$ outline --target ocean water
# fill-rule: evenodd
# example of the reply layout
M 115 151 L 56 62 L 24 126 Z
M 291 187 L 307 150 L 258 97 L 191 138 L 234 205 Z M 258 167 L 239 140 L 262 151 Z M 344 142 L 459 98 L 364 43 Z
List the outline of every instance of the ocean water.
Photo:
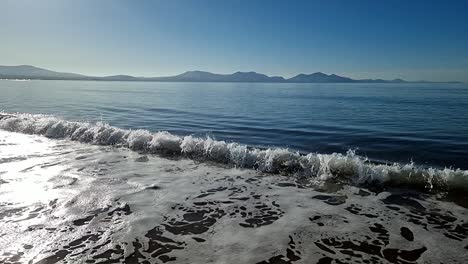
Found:
M 376 161 L 389 162 L 415 163 L 426 166 L 468 169 L 468 85 L 464 84 L 260 84 L 238 83 L 170 83 L 57 81 L 32 81 L 24 82 L 0 81 L 0 110 L 10 113 L 14 112 L 53 115 L 69 121 L 102 121 L 116 127 L 127 129 L 144 129 L 152 132 L 167 131 L 175 135 L 205 137 L 264 148 L 280 147 L 304 153 L 345 153 L 351 149 L 360 155 Z
M 468 86 L 464 84 L 267 84 L 102 82 L 63 81 L 0 81 L 0 237 L 0 263 L 326 263 L 468 263 Z

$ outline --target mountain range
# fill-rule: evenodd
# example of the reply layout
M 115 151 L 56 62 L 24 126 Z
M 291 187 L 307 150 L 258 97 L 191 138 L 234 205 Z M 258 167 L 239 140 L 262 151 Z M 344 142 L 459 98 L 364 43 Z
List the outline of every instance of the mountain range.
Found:
M 291 78 L 287 79 L 280 76 L 269 76 L 254 72 L 236 72 L 232 74 L 218 74 L 202 71 L 188 71 L 179 75 L 163 77 L 137 77 L 126 75 L 117 75 L 101 77 L 89 76 L 73 73 L 57 72 L 28 65 L 20 65 L 18 66 L 0 66 L 0 79 L 28 79 L 51 80 L 88 80 L 111 81 L 142 81 L 165 82 L 234 82 L 257 83 L 402 83 L 409 82 L 401 79 L 388 80 L 376 79 L 353 79 L 333 74 L 329 75 L 324 73 L 318 72 L 310 74 L 299 74 Z M 426 81 L 417 81 L 420 82 L 428 82 Z

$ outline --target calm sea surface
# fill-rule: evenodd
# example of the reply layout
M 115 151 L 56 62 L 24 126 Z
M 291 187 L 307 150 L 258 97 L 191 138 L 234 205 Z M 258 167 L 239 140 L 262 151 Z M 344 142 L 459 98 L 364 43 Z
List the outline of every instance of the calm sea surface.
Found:
M 6 112 L 39 113 L 55 115 L 67 120 L 90 121 L 103 121 L 117 127 L 155 131 L 167 131 L 179 135 L 209 136 L 215 139 L 261 147 L 285 147 L 303 152 L 332 153 L 344 153 L 350 149 L 373 160 L 395 162 L 413 162 L 423 165 L 468 169 L 468 85 L 464 84 L 259 84 L 237 83 L 173 83 L 127 82 L 63 81 L 0 81 L 0 109 Z

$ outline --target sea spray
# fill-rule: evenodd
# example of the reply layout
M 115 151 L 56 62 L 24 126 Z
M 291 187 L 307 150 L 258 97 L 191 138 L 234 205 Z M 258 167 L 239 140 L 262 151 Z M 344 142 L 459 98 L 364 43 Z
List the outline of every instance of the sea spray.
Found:
M 0 113 L 0 129 L 21 133 L 42 135 L 49 138 L 70 140 L 99 145 L 109 145 L 128 148 L 138 152 L 186 157 L 201 161 L 208 161 L 231 165 L 242 168 L 252 168 L 264 172 L 296 176 L 317 181 L 337 181 L 351 183 L 356 185 L 367 184 L 376 184 L 407 187 L 431 191 L 468 190 L 468 172 L 464 170 L 444 168 L 445 169 L 425 168 L 412 164 L 376 164 L 350 150 L 345 154 L 324 154 L 310 153 L 305 155 L 283 148 L 269 148 L 265 149 L 253 148 L 241 144 L 215 140 L 209 137 L 203 138 L 191 136 L 182 137 L 163 131 L 155 133 L 143 129 L 131 130 L 122 129 L 100 122 L 95 123 L 85 122 L 71 122 L 53 116 L 32 114 L 18 114 Z

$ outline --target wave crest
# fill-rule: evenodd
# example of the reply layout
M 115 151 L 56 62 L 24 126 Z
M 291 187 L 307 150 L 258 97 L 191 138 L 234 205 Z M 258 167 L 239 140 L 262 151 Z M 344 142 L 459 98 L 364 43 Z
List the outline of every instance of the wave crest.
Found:
M 264 149 L 252 148 L 241 144 L 215 140 L 209 137 L 203 138 L 191 136 L 180 137 L 165 131 L 155 133 L 145 130 L 129 130 L 117 128 L 104 123 L 74 122 L 66 121 L 53 116 L 29 114 L 16 114 L 0 113 L 0 129 L 21 133 L 42 135 L 49 138 L 62 139 L 68 139 L 85 143 L 126 147 L 133 150 L 146 153 L 181 156 L 203 161 L 209 161 L 232 165 L 243 168 L 251 168 L 268 173 L 277 173 L 285 175 L 293 175 L 315 181 L 342 181 L 357 185 L 368 184 L 376 184 L 409 187 L 432 191 L 468 190 L 468 171 L 457 169 L 443 169 L 425 168 L 410 164 L 373 164 L 363 157 L 350 150 L 345 154 L 322 154 L 312 153 L 305 155 L 282 148 L 272 148 Z

